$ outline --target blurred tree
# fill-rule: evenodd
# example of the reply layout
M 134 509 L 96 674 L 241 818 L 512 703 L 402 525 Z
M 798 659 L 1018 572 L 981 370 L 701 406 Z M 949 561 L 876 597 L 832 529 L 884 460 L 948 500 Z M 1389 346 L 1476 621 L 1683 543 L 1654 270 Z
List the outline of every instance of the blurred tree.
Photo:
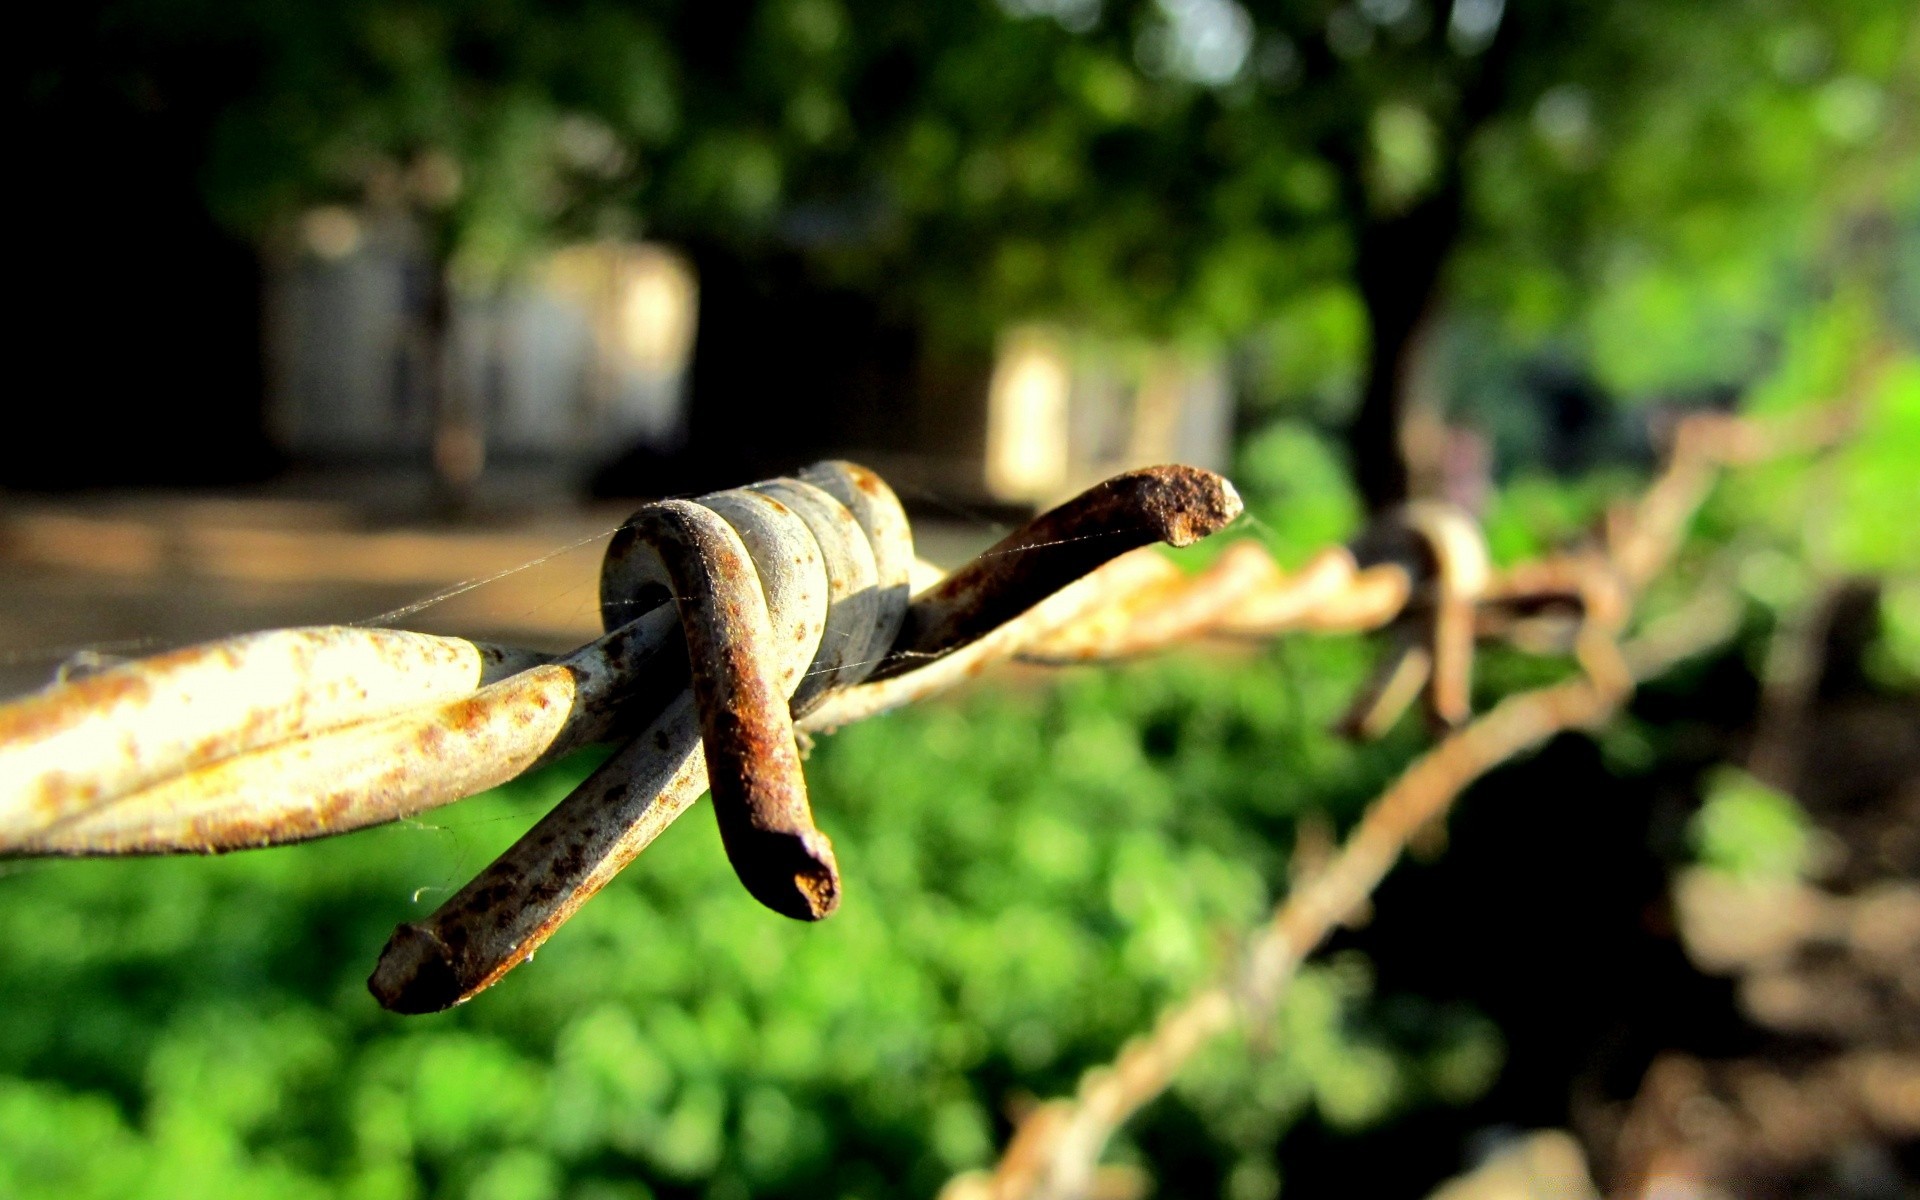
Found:
M 259 3 L 206 9 L 176 0 L 133 0 L 122 15 L 163 38 L 213 37 L 258 67 L 253 93 L 220 115 L 205 176 L 211 207 L 229 223 L 260 238 L 284 238 L 300 220 L 330 205 L 353 205 L 377 219 L 400 213 L 420 235 L 426 263 L 411 307 L 420 314 L 422 384 L 435 413 L 434 458 L 438 475 L 457 497 L 479 472 L 484 442 L 478 407 L 447 375 L 452 289 L 484 291 L 501 285 L 537 249 L 564 238 L 624 232 L 634 226 L 640 154 L 673 136 L 679 122 L 673 56 L 653 23 L 621 6 L 495 3 L 452 6 L 372 0 L 340 5 Z
M 1678 8 L 1651 0 L 1302 0 L 1245 6 L 1234 0 L 971 0 L 933 6 L 836 0 L 434 5 L 398 0 L 329 5 L 123 0 L 109 20 L 174 45 L 213 39 L 256 67 L 248 97 L 222 113 L 205 177 L 214 208 L 234 226 L 263 236 L 330 202 L 409 212 L 443 271 L 423 283 L 429 335 L 445 320 L 445 280 L 490 287 L 539 246 L 559 238 L 643 232 L 687 245 L 708 281 L 696 390 L 777 397 L 789 417 L 851 392 L 930 388 L 928 364 L 979 358 L 1006 323 L 1034 319 L 1217 348 L 1282 323 L 1310 363 L 1282 387 L 1344 363 L 1355 376 L 1349 442 L 1356 475 L 1371 508 L 1397 503 L 1409 486 L 1398 437 L 1434 316 L 1443 305 L 1523 349 L 1558 338 L 1618 388 L 1737 382 L 1758 370 L 1768 312 L 1825 249 L 1833 211 L 1871 197 L 1883 224 L 1914 206 L 1920 34 L 1904 0 L 1723 0 Z M 441 387 L 450 451 L 473 418 Z M 781 328 L 798 357 L 756 351 Z
M 1215 342 L 1244 335 L 1313 294 L 1357 299 L 1367 336 L 1349 442 L 1358 481 L 1372 508 L 1402 500 L 1408 485 L 1398 439 L 1424 340 L 1444 296 L 1521 346 L 1569 333 L 1609 384 L 1632 388 L 1743 381 L 1763 365 L 1753 344 L 1761 313 L 1779 312 L 1789 268 L 1810 266 L 1831 209 L 1870 197 L 1884 216 L 1918 200 L 1914 130 L 1894 128 L 1893 113 L 1914 109 L 1920 37 L 1910 6 L 1898 3 L 1665 5 L 1625 0 L 1577 4 L 1482 0 L 1237 5 L 1230 0 L 1154 0 L 1127 5 L 1008 3 L 1026 26 L 943 47 L 921 102 L 888 150 L 912 280 L 930 288 L 929 314 L 1054 315 Z
M 863 4 L 856 19 L 832 0 L 778 0 L 714 17 L 699 36 L 673 26 L 687 76 L 690 139 L 645 203 L 665 233 L 695 241 L 724 237 L 726 254 L 797 256 L 814 276 L 876 298 L 942 350 L 981 348 L 1005 323 L 1042 318 L 1113 333 L 1222 345 L 1275 321 L 1324 325 L 1349 303 L 1364 317 L 1357 405 L 1349 414 L 1352 463 L 1370 507 L 1395 504 L 1408 489 L 1398 436 L 1432 318 L 1445 301 L 1519 349 L 1559 337 L 1608 385 L 1634 390 L 1742 382 L 1764 366 L 1764 325 L 1827 247 L 1834 209 L 1880 205 L 1880 222 L 1920 200 L 1915 134 L 1894 116 L 1919 104 L 1920 33 L 1909 6 L 1890 0 L 1834 4 L 1734 0 L 1683 9 L 1635 0 L 1570 4 L 1514 0 L 1373 0 L 1242 7 L 1231 0 L 1007 0 L 936 7 Z M 839 344 L 857 357 L 873 339 Z M 1304 314 L 1303 298 L 1334 315 Z

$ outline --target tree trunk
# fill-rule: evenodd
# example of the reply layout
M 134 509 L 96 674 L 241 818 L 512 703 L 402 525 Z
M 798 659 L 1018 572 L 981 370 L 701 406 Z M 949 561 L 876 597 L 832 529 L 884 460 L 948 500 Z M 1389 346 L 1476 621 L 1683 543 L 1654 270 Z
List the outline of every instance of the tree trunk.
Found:
M 454 360 L 452 287 L 446 267 L 438 262 L 429 268 L 421 321 L 421 350 L 424 388 L 432 417 L 431 455 L 440 506 L 451 516 L 469 511 L 485 460 L 484 431 L 477 402 L 458 374 Z
M 1458 107 L 1436 141 L 1438 175 L 1430 189 L 1406 208 L 1390 213 L 1377 212 L 1367 185 L 1365 134 L 1323 147 L 1339 172 L 1344 200 L 1353 223 L 1356 281 L 1369 319 L 1371 346 L 1360 406 L 1348 431 L 1356 483 L 1370 512 L 1389 510 L 1409 499 L 1410 471 L 1400 439 L 1424 333 L 1431 323 L 1443 270 L 1462 233 L 1465 207 L 1463 160 L 1473 135 L 1509 103 L 1512 73 L 1530 17 L 1508 10 L 1491 43 L 1465 71 Z
M 1356 482 L 1369 511 L 1375 514 L 1396 507 L 1409 499 L 1409 471 L 1401 436 L 1421 344 L 1435 308 L 1441 272 L 1459 234 L 1462 200 L 1460 180 L 1450 171 L 1437 190 L 1398 215 L 1363 218 L 1356 227 L 1356 279 L 1370 326 L 1370 349 L 1361 400 L 1347 434 Z

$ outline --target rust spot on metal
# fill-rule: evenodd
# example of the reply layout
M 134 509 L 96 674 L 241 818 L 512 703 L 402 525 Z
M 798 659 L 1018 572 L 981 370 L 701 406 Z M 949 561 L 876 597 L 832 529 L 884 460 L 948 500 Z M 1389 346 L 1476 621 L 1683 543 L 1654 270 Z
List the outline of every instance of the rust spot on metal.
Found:
M 1161 466 L 1114 476 L 1028 523 L 920 597 L 913 603 L 888 659 L 873 675 L 874 680 L 901 674 L 976 639 L 1121 554 L 1158 541 L 1181 547 L 1219 530 L 1240 514 L 1243 505 L 1229 482 L 1214 473 L 1183 466 Z
M 150 688 L 145 678 L 128 672 L 106 671 L 68 683 L 62 690 L 62 703 L 50 703 L 51 697 L 35 697 L 0 708 L 0 743 L 33 740 L 72 725 L 91 711 L 122 703 L 143 703 L 149 698 Z M 168 657 L 181 658 L 190 651 L 153 660 L 158 666 Z
M 1181 546 L 1222 528 L 1240 512 L 1237 495 L 1219 476 L 1185 467 L 1158 467 L 1112 478 L 1028 524 L 951 577 L 936 583 L 917 573 L 904 514 L 882 480 L 854 464 L 826 463 L 752 490 L 760 510 L 731 493 L 648 506 L 610 540 L 600 594 L 607 635 L 563 658 L 384 630 L 297 630 L 268 635 L 270 655 L 244 639 L 180 652 L 68 685 L 56 704 L 0 706 L 0 752 L 119 707 L 165 707 L 171 668 L 248 673 L 251 663 L 298 680 L 272 701 L 223 709 L 217 723 L 172 733 L 160 753 L 109 720 L 104 741 L 130 766 L 117 774 L 70 773 L 52 752 L 29 773 L 49 821 L 25 839 L 5 818 L 35 806 L 31 798 L 0 809 L 0 847 L 34 853 L 216 852 L 337 833 L 451 801 L 595 739 L 621 748 L 511 849 L 426 921 L 400 926 L 368 985 L 394 1011 L 431 1012 L 463 1001 L 511 970 L 711 785 L 722 841 L 745 887 L 776 912 L 811 921 L 834 911 L 841 891 L 831 843 L 812 821 L 793 716 L 825 729 L 937 691 L 1016 655 L 1070 662 L 1143 652 L 1208 634 L 1269 637 L 1282 630 L 1391 628 L 1396 652 L 1365 721 L 1375 727 L 1422 684 L 1432 711 L 1463 714 L 1475 633 L 1519 637 L 1543 621 L 1571 623 L 1577 661 L 1598 681 L 1639 577 L 1623 525 L 1591 557 L 1518 570 L 1490 583 L 1477 533 L 1459 514 L 1416 506 L 1381 522 L 1350 551 L 1335 547 L 1289 577 L 1254 543 L 1239 545 L 1193 580 L 1160 555 L 1129 552 L 1157 541 Z M 395 704 L 391 683 L 420 663 L 457 677 L 457 691 Z M 801 550 L 755 525 L 754 511 L 785 514 L 815 539 Z M 1671 542 L 1675 508 L 1700 490 L 1690 475 L 1653 514 Z M 869 661 L 889 654 L 879 683 L 861 682 Z M 901 624 L 910 578 L 927 587 Z M 258 798 L 278 788 L 298 801 Z
M 772 632 L 754 565 L 738 538 L 715 513 L 688 501 L 664 501 L 639 511 L 627 526 L 659 556 L 673 584 L 693 674 L 693 690 L 707 754 L 709 784 L 724 846 L 744 887 L 770 909 L 796 919 L 817 920 L 829 914 L 838 901 L 839 881 L 829 841 L 813 824 L 787 700 L 772 683 Z

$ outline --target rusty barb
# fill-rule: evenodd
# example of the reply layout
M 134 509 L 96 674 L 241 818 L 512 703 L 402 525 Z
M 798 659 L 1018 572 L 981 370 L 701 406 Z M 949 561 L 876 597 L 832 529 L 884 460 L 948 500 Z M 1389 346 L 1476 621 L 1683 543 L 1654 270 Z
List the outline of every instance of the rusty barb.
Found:
M 1383 627 L 1388 645 L 1378 673 L 1353 707 L 1346 726 L 1362 734 L 1388 725 L 1416 695 L 1423 695 L 1429 719 L 1445 732 L 1370 803 L 1338 847 L 1303 836 L 1296 848 L 1292 884 L 1265 921 L 1246 933 L 1222 973 L 1173 1003 L 1108 1061 L 1086 1068 L 1071 1096 L 1024 1104 L 996 1165 L 952 1177 L 940 1200 L 1072 1200 L 1144 1193 L 1148 1184 L 1137 1167 L 1101 1164 L 1105 1148 L 1127 1120 L 1166 1091 L 1196 1054 L 1227 1032 L 1268 1029 L 1275 1006 L 1304 961 L 1340 927 L 1364 916 L 1371 895 L 1405 850 L 1438 828 L 1460 795 L 1480 776 L 1562 732 L 1602 725 L 1629 700 L 1637 684 L 1734 635 L 1741 607 L 1729 590 L 1711 584 L 1625 639 L 1637 603 L 1648 585 L 1676 561 L 1687 527 L 1721 468 L 1831 446 L 1851 435 L 1871 369 L 1856 380 L 1854 397 L 1764 425 L 1726 415 L 1700 414 L 1680 421 L 1666 467 L 1642 496 L 1611 509 L 1596 534 L 1568 552 L 1493 573 L 1474 525 L 1452 509 L 1417 504 L 1376 524 L 1350 548 L 1325 552 L 1284 587 L 1269 586 L 1275 568 L 1254 545 L 1234 545 L 1217 561 L 1211 586 L 1169 586 L 1130 621 L 1110 608 L 1047 639 L 1044 652 L 1062 659 L 1119 648 L 1138 650 L 1203 632 L 1260 634 L 1290 628 Z M 1467 713 L 1472 644 L 1497 637 L 1528 651 L 1571 655 L 1581 669 L 1574 676 L 1505 696 L 1477 716 Z
M 410 816 L 495 786 L 590 742 L 613 743 L 616 752 L 514 845 L 429 917 L 397 928 L 368 984 L 384 1007 L 407 1013 L 437 1011 L 469 999 L 524 959 L 707 790 L 727 854 L 746 890 L 772 910 L 805 921 L 830 915 L 842 892 L 831 843 L 812 820 L 799 740 L 932 695 L 1001 662 L 1062 664 L 1130 658 L 1201 638 L 1266 639 L 1291 631 L 1385 632 L 1388 650 L 1347 725 L 1357 735 L 1385 729 L 1418 697 L 1441 728 L 1467 719 L 1475 638 L 1494 637 L 1576 658 L 1598 678 L 1641 579 L 1614 564 L 1659 556 L 1641 546 L 1574 554 L 1499 575 L 1471 518 L 1441 504 L 1417 503 L 1289 574 L 1254 540 L 1236 543 L 1195 576 L 1145 546 L 1190 544 L 1233 523 L 1242 503 L 1223 477 L 1172 465 L 1121 474 L 1040 516 L 949 576 L 916 559 L 906 515 L 883 480 L 852 463 L 824 462 L 789 479 L 643 507 L 612 538 L 600 576 L 604 637 L 559 658 L 393 629 L 315 628 L 259 633 L 124 664 L 0 707 L 0 854 L 84 856 L 222 852 L 330 836 Z

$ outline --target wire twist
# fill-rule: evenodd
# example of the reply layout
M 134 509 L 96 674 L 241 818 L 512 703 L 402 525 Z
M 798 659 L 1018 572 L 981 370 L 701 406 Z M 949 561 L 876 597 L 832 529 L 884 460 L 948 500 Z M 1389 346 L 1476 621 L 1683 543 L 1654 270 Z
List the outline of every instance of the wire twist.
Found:
M 674 599 L 692 668 L 691 681 L 715 811 L 726 850 L 745 888 L 768 907 L 790 917 L 819 920 L 838 906 L 840 884 L 830 842 L 813 824 L 792 717 L 832 691 L 862 681 L 891 645 L 907 613 L 912 547 L 908 522 L 891 490 L 873 474 L 847 463 L 824 463 L 790 478 L 684 501 L 669 500 L 643 507 L 614 535 L 601 576 L 603 620 L 617 629 L 633 605 Z
M 1238 542 L 1194 577 L 1159 555 L 1129 553 L 1154 542 L 1186 544 L 1226 526 L 1241 510 L 1230 484 L 1206 471 L 1164 466 L 1114 477 L 1030 522 L 949 576 L 918 562 L 900 503 L 877 475 L 848 463 L 823 463 L 792 478 L 641 508 L 611 539 L 600 576 L 604 636 L 560 658 L 384 629 L 309 629 L 260 634 L 124 665 L 0 709 L 0 854 L 80 855 L 215 852 L 331 835 L 412 815 L 506 781 L 589 742 L 613 742 L 616 753 L 492 864 L 427 918 L 397 928 L 368 983 L 381 1004 L 401 1012 L 434 1011 L 470 998 L 520 962 L 709 788 L 726 852 L 747 891 L 776 912 L 811 921 L 834 911 L 842 888 L 829 839 L 814 825 L 800 762 L 799 733 L 836 728 L 943 690 L 1007 658 L 1055 665 L 1138 656 L 1199 638 L 1266 639 L 1287 631 L 1386 631 L 1388 651 L 1345 725 L 1356 736 L 1383 730 L 1418 696 L 1437 727 L 1454 727 L 1468 715 L 1474 639 L 1497 635 L 1536 649 L 1574 650 L 1590 673 L 1605 665 L 1632 580 L 1606 569 L 1618 554 L 1572 554 L 1497 576 L 1469 516 L 1432 502 L 1412 505 L 1289 574 L 1255 541 Z
M 601 573 L 604 636 L 560 658 L 399 631 L 327 627 L 252 635 L 114 668 L 0 709 L 0 854 L 117 855 L 223 851 L 327 836 L 402 818 L 492 787 L 594 740 L 618 745 L 615 754 L 495 863 L 426 920 L 398 928 L 369 983 L 384 1005 L 402 1011 L 434 1011 L 469 997 L 518 963 L 709 787 L 727 853 L 748 892 L 783 915 L 814 920 L 833 912 L 841 889 L 830 842 L 812 822 L 795 728 L 828 729 L 939 690 L 1142 573 L 1133 550 L 1158 540 L 1183 545 L 1226 526 L 1241 510 L 1230 484 L 1208 472 L 1169 466 L 1118 475 L 1032 521 L 963 569 L 943 578 L 914 559 L 910 529 L 897 500 L 877 475 L 849 463 L 823 463 L 789 479 L 641 508 L 613 537 Z M 910 580 L 935 577 L 909 602 Z

